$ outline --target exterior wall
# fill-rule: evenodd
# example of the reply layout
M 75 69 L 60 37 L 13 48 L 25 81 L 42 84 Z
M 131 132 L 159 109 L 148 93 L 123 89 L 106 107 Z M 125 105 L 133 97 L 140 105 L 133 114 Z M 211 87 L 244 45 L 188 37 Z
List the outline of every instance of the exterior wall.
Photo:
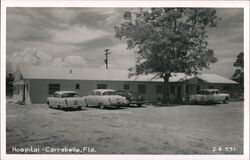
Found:
M 124 90 L 124 85 L 129 85 L 129 90 L 133 90 L 138 91 L 138 85 L 146 85 L 146 93 L 140 95 L 144 96 L 147 100 L 153 101 L 157 100 L 162 99 L 163 93 L 156 93 L 156 86 L 164 84 L 161 82 L 149 82 L 127 81 L 106 81 L 100 80 L 96 81 L 92 80 L 45 80 L 47 79 L 42 80 L 38 80 L 32 79 L 29 83 L 28 89 L 26 93 L 28 94 L 26 100 L 30 103 L 46 103 L 46 100 L 49 95 L 49 84 L 60 84 L 60 90 L 70 90 L 77 91 L 81 96 L 85 96 L 89 95 L 92 90 L 97 88 L 97 84 L 107 84 L 108 89 L 120 90 Z M 173 102 L 178 102 L 188 100 L 189 95 L 196 94 L 196 87 L 200 85 L 200 89 L 206 89 L 212 86 L 217 89 L 224 93 L 229 93 L 232 95 L 235 91 L 236 85 L 228 84 L 208 84 L 203 81 L 197 81 L 195 82 L 190 82 L 182 83 L 184 82 L 171 83 L 170 86 L 174 86 L 174 92 L 170 94 L 170 100 Z M 75 89 L 76 84 L 80 84 L 80 89 Z M 223 90 L 226 86 L 230 88 L 227 90 Z M 186 91 L 186 86 L 187 84 L 188 91 Z
M 145 85 L 146 87 L 146 93 L 144 94 L 140 94 L 143 96 L 147 99 L 154 100 L 160 97 L 162 97 L 162 94 L 156 94 L 156 85 L 160 85 L 163 83 L 159 82 L 147 82 L 127 81 L 106 81 L 98 80 L 100 81 L 88 80 L 37 80 L 34 79 L 30 80 L 30 98 L 33 104 L 34 103 L 46 103 L 46 100 L 49 95 L 49 84 L 60 84 L 60 90 L 70 90 L 77 91 L 80 95 L 81 96 L 86 96 L 90 94 L 93 89 L 97 89 L 97 84 L 107 84 L 107 88 L 109 89 L 120 90 L 124 90 L 124 84 L 129 85 L 129 90 L 133 90 L 138 91 L 138 85 Z M 80 89 L 75 89 L 75 84 L 80 84 Z

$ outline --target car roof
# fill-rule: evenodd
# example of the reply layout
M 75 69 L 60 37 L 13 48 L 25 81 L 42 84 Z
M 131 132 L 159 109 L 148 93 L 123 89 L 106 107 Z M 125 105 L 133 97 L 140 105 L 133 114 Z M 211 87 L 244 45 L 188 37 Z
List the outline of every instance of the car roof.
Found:
M 217 89 L 201 89 L 203 90 L 199 90 L 202 91 L 220 91 Z
M 117 91 L 110 89 L 96 89 L 91 91 L 97 92 L 97 91 L 101 92 L 101 93 L 110 91 L 115 92 Z
M 127 93 L 136 92 L 138 91 L 132 90 L 117 90 L 117 92 L 124 92 Z
M 75 91 L 58 91 L 54 93 L 60 94 L 71 93 L 79 93 Z

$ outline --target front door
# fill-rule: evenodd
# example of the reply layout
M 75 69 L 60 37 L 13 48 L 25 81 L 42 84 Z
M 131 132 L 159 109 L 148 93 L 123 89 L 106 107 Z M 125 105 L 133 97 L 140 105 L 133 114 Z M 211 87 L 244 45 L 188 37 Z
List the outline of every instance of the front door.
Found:
M 21 86 L 23 87 L 22 91 L 23 89 L 22 97 L 22 101 L 25 102 L 25 85 Z
M 177 89 L 177 101 L 180 102 L 181 102 L 182 99 L 181 94 L 181 86 L 178 86 Z

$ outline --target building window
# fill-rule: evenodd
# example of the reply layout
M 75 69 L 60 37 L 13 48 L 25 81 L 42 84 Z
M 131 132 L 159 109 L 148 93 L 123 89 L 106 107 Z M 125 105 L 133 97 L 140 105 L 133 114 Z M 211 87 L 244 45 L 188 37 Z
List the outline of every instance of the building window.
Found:
M 146 86 L 144 85 L 138 85 L 138 93 L 143 94 L 147 93 L 146 92 Z
M 196 92 L 198 93 L 200 90 L 200 86 L 196 86 Z
M 211 89 L 214 89 L 214 86 L 210 86 L 207 88 Z
M 164 90 L 163 87 L 163 85 L 156 85 L 156 94 L 162 94 Z
M 189 89 L 188 85 L 186 85 L 186 86 L 186 94 L 190 93 L 189 92 L 188 88 Z
M 124 90 L 129 90 L 129 85 L 127 84 L 124 85 Z
M 76 84 L 75 87 L 75 89 L 80 89 L 80 84 Z
M 60 84 L 49 84 L 49 95 L 53 95 L 56 91 L 60 91 Z
M 107 84 L 97 84 L 97 89 L 107 89 Z
M 170 93 L 173 94 L 175 93 L 175 86 L 170 86 Z
M 223 90 L 230 90 L 230 87 L 229 86 L 225 86 L 224 85 Z

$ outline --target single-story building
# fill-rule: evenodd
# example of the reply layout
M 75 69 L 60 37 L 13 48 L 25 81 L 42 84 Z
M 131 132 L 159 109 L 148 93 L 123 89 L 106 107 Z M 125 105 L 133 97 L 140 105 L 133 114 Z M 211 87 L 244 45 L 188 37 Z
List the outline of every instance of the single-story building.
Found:
M 78 92 L 82 96 L 86 96 L 94 89 L 103 89 L 107 88 L 117 90 L 133 90 L 137 91 L 147 99 L 152 100 L 162 99 L 163 93 L 163 79 L 153 79 L 154 75 L 143 75 L 135 77 L 128 77 L 128 71 L 120 70 L 107 69 L 79 68 L 53 67 L 34 66 L 20 66 L 17 72 L 13 86 L 13 100 L 16 102 L 21 102 L 26 104 L 37 103 L 46 103 L 47 96 L 52 96 L 55 91 L 64 90 L 73 90 Z M 209 88 L 216 88 L 224 93 L 228 93 L 233 97 L 238 87 L 237 82 L 231 80 L 215 74 L 201 74 L 194 76 L 187 76 L 182 73 L 173 73 L 170 79 L 170 97 L 171 101 L 185 101 L 189 95 L 196 94 L 198 90 Z

